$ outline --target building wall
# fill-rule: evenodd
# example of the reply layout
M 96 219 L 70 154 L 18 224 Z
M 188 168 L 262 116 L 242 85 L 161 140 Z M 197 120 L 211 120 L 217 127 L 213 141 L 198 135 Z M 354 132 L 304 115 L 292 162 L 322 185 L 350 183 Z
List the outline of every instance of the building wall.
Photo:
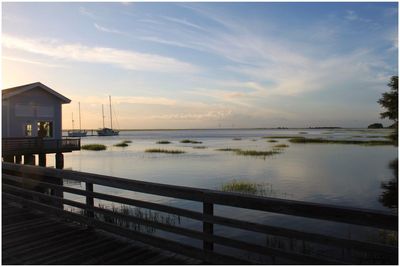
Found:
M 3 138 L 8 137 L 26 137 L 25 132 L 25 124 L 32 124 L 32 137 L 36 137 L 38 133 L 37 124 L 38 121 L 49 121 L 53 123 L 53 139 L 61 139 L 62 134 L 61 130 L 62 122 L 61 120 L 62 116 L 61 100 L 53 95 L 39 88 L 36 88 L 14 96 L 8 99 L 2 101 L 2 134 Z

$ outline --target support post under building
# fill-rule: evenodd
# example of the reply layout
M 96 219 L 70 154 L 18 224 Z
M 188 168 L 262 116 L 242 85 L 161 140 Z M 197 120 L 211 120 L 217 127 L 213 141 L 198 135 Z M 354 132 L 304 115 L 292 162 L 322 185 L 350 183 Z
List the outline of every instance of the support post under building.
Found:
M 15 158 L 15 163 L 17 164 L 21 164 L 22 162 L 22 155 L 16 155 Z
M 29 165 L 35 165 L 35 156 L 32 154 L 25 154 L 24 157 L 24 164 Z
M 46 154 L 39 154 L 39 166 L 46 167 Z

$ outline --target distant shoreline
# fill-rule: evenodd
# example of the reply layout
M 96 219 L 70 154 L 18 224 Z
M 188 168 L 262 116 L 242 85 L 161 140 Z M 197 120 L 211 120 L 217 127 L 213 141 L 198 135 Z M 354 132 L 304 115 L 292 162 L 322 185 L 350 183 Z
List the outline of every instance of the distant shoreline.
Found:
M 344 130 L 349 129 L 353 129 L 372 130 L 365 127 L 353 127 L 316 127 L 308 128 L 310 127 L 306 128 L 191 128 L 183 129 L 185 128 L 179 129 L 117 129 L 120 131 L 187 131 L 208 130 L 333 130 L 340 129 Z M 96 131 L 99 129 L 83 129 L 81 130 L 90 131 Z M 61 131 L 70 131 L 73 129 L 64 129 Z M 381 128 L 384 129 L 391 129 L 389 128 Z M 371 129 L 374 130 L 381 130 L 379 129 Z

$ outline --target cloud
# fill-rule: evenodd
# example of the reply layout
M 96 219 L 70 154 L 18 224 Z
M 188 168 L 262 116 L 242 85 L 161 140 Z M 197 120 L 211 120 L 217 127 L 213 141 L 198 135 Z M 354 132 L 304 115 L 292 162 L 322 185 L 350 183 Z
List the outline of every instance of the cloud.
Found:
M 55 67 L 60 68 L 64 68 L 67 67 L 63 65 L 53 64 L 48 63 L 39 61 L 31 60 L 20 58 L 12 57 L 2 56 L 2 59 L 8 60 L 10 61 L 26 63 L 30 64 L 39 65 L 41 66 L 54 68 Z
M 180 19 L 171 17 L 163 16 L 161 17 L 164 18 L 166 20 L 183 25 L 202 30 L 204 30 L 204 28 L 200 26 L 190 22 L 185 19 Z
M 21 50 L 54 58 L 73 61 L 94 63 L 109 64 L 114 65 L 127 70 L 149 71 L 162 72 L 178 72 L 191 73 L 199 71 L 199 68 L 193 65 L 170 57 L 166 57 L 154 54 L 139 53 L 134 51 L 122 50 L 106 47 L 91 47 L 79 44 L 68 44 L 62 43 L 57 40 L 21 38 L 3 34 L 2 39 L 2 45 L 7 48 Z
M 357 14 L 352 10 L 346 10 L 346 14 L 345 18 L 348 20 L 357 20 L 359 18 Z
M 103 32 L 118 34 L 123 35 L 128 35 L 130 34 L 114 29 L 108 28 L 101 26 L 96 23 L 94 23 L 95 28 L 100 31 Z
M 177 100 L 163 97 L 154 97 L 132 96 L 113 96 L 111 101 L 115 104 L 133 104 L 154 105 L 169 106 L 173 106 L 177 105 Z M 88 96 L 84 97 L 81 95 L 77 95 L 75 96 L 73 95 L 69 97 L 72 99 L 79 99 L 80 103 L 85 103 L 89 105 L 94 105 L 105 104 L 107 101 L 107 97 L 95 96 Z
M 190 113 L 192 112 L 184 113 L 167 114 L 157 115 L 153 115 L 149 116 L 150 119 L 165 120 L 220 120 L 225 118 L 231 115 L 232 114 L 232 110 L 223 110 L 221 111 L 210 111 L 198 113 Z
M 96 17 L 97 16 L 93 13 L 89 11 L 84 7 L 80 7 L 79 9 L 79 13 L 90 18 L 95 19 Z
M 154 36 L 145 36 L 141 37 L 138 37 L 138 39 L 146 41 L 154 42 L 156 43 L 168 45 L 175 46 L 179 47 L 192 48 L 192 46 L 184 43 L 182 42 L 173 41 L 167 40 Z
M 182 38 L 188 43 L 195 44 L 205 50 L 234 63 L 228 63 L 225 70 L 242 80 L 246 79 L 250 82 L 238 81 L 234 88 L 242 87 L 244 91 L 236 92 L 231 85 L 220 87 L 212 92 L 207 92 L 210 96 L 240 104 L 251 104 L 254 98 L 265 98 L 276 95 L 281 96 L 295 96 L 310 92 L 322 90 L 348 88 L 353 85 L 355 89 L 367 86 L 372 88 L 382 81 L 379 77 L 386 77 L 393 67 L 382 55 L 376 52 L 374 48 L 368 49 L 360 48 L 340 53 L 334 48 L 332 52 L 325 47 L 321 48 L 306 38 L 299 37 L 298 39 L 291 37 L 289 41 L 271 34 L 267 31 L 258 32 L 257 28 L 246 22 L 227 17 L 223 14 L 216 13 L 211 10 L 202 10 L 197 4 L 196 8 L 189 8 L 199 14 L 220 24 L 223 28 L 217 27 L 210 29 L 209 35 L 187 35 Z M 362 18 L 352 10 L 347 10 L 347 20 L 364 22 L 368 24 L 373 24 L 371 20 Z M 330 25 L 326 20 L 325 27 L 335 26 L 335 32 L 342 31 L 337 24 Z M 331 40 L 332 36 L 327 36 L 327 40 Z M 316 26 L 310 25 L 311 29 Z M 303 30 L 307 32 L 307 27 Z
M 350 21 L 358 21 L 368 23 L 372 22 L 371 21 L 370 19 L 366 19 L 359 16 L 355 11 L 351 10 L 346 10 L 345 20 L 346 19 Z M 374 26 L 377 27 L 377 25 Z

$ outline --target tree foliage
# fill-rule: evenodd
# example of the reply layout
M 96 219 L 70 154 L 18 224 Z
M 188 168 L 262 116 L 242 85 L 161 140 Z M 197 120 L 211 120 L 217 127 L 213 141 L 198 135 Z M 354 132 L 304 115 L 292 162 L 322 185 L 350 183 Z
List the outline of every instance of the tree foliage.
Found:
M 392 135 L 390 135 L 390 137 L 396 146 L 398 145 L 398 76 L 392 76 L 388 85 L 390 87 L 390 91 L 382 94 L 382 98 L 378 100 L 378 102 L 382 107 L 386 109 L 387 110 L 381 113 L 381 118 L 387 118 L 394 121 L 394 131 Z
M 396 122 L 397 124 L 398 120 L 398 76 L 392 76 L 390 81 L 388 84 L 389 88 L 390 86 L 390 91 L 382 94 L 382 98 L 380 99 L 379 99 L 378 103 L 382 105 L 386 110 L 385 112 L 381 113 L 381 118 L 387 118 Z

